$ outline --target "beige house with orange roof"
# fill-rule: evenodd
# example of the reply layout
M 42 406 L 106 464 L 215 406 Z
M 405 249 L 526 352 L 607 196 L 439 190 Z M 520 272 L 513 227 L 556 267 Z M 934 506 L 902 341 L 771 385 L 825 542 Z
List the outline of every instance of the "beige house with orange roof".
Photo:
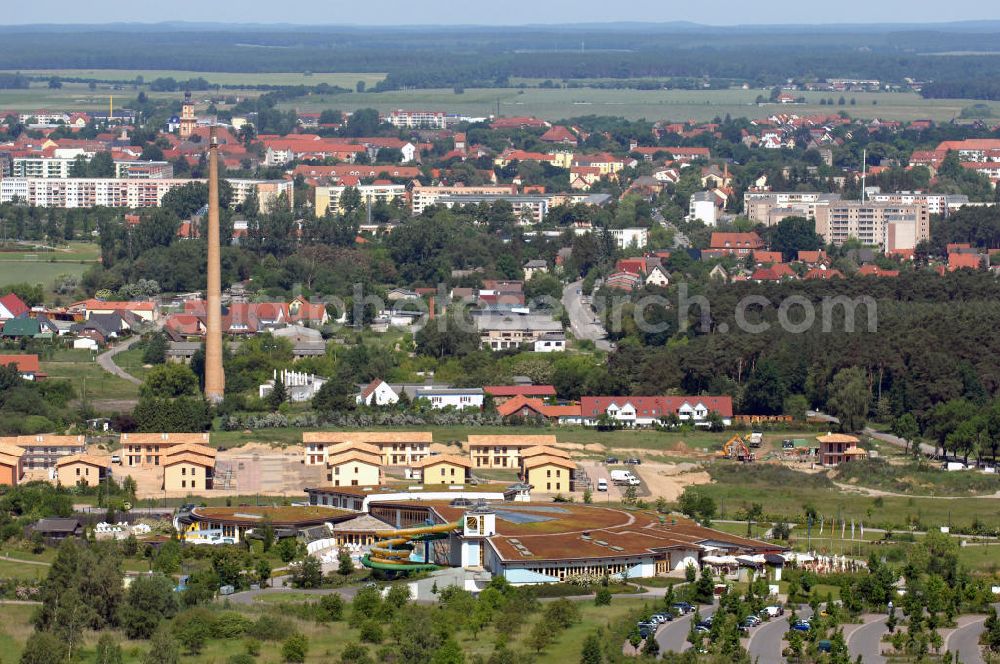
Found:
M 124 433 L 120 437 L 122 462 L 123 466 L 130 467 L 142 467 L 161 466 L 163 458 L 169 449 L 175 446 L 188 444 L 208 447 L 210 441 L 208 433 Z
M 867 452 L 858 446 L 860 441 L 857 437 L 845 434 L 832 433 L 816 437 L 820 444 L 819 453 L 820 464 L 826 466 L 834 466 L 844 462 L 848 462 L 857 459 L 867 459 Z
M 472 467 L 472 463 L 464 457 L 453 455 L 443 454 L 431 456 L 412 464 L 412 468 L 421 470 L 422 476 L 423 485 L 434 484 L 465 484 L 469 479 L 469 472 Z
M 333 454 L 328 458 L 327 467 L 327 480 L 333 486 L 374 486 L 382 483 L 382 455 L 361 450 L 348 450 Z
M 43 469 L 55 468 L 58 461 L 62 457 L 86 452 L 85 436 L 38 434 L 7 437 L 0 437 L 0 444 L 20 447 L 24 451 L 22 466 L 24 470 Z
M 25 453 L 24 449 L 16 446 L 0 442 L 0 485 L 5 485 L 16 486 L 20 482 L 23 475 L 23 471 L 22 460 Z
M 474 468 L 519 469 L 523 449 L 541 446 L 556 447 L 556 435 L 469 435 L 468 440 L 468 445 L 472 462 Z
M 523 460 L 522 480 L 539 491 L 546 492 L 574 491 L 573 474 L 576 468 L 576 464 L 568 459 L 556 456 L 540 455 Z
M 110 457 L 85 454 L 79 454 L 62 457 L 56 464 L 56 471 L 58 484 L 69 487 L 81 485 L 86 486 L 97 486 L 102 481 L 109 477 L 111 473 L 111 464 Z
M 408 466 L 428 456 L 433 439 L 431 432 L 307 432 L 303 433 L 304 456 L 306 465 L 318 465 L 327 464 L 334 448 L 341 450 L 341 445 L 356 446 L 361 445 L 375 446 L 381 456 L 381 465 L 390 466 Z
M 172 491 L 209 490 L 213 488 L 215 471 L 216 450 L 206 446 L 194 443 L 181 443 L 168 448 L 160 461 L 163 468 L 163 491 Z

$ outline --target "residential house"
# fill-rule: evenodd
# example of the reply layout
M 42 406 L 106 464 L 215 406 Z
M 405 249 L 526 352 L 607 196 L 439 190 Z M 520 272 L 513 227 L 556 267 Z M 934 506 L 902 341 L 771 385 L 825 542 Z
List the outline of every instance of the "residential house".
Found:
M 563 333 L 562 324 L 549 315 L 535 314 L 489 312 L 472 317 L 481 340 L 481 347 L 496 350 L 517 348 L 525 344 L 533 344 L 546 333 Z
M 23 461 L 25 450 L 17 446 L 2 441 L 5 439 L 0 439 L 0 485 L 15 486 L 20 483 L 24 474 Z
M 175 445 L 167 448 L 162 458 L 163 474 L 163 483 L 162 487 L 164 491 L 186 491 L 209 490 L 214 488 L 216 449 L 195 443 Z
M 385 432 L 381 431 L 361 432 L 324 432 L 303 432 L 304 460 L 306 465 L 319 465 L 326 464 L 330 457 L 330 450 L 339 445 L 346 444 L 355 447 L 369 445 L 379 449 L 381 456 L 381 464 L 387 466 L 408 466 L 429 455 L 432 438 L 431 432 Z
M 159 317 L 158 307 L 154 301 L 103 301 L 95 299 L 91 299 L 75 303 L 70 307 L 70 311 L 82 311 L 84 320 L 89 320 L 92 316 L 128 312 L 142 321 L 153 322 L 157 321 Z
M 547 404 L 539 398 L 530 398 L 522 395 L 518 395 L 498 406 L 497 411 L 500 416 L 505 419 L 515 418 L 522 419 L 538 419 L 558 423 L 563 418 L 579 420 L 581 408 L 577 405 L 551 405 Z
M 39 359 L 37 354 L 21 354 L 19 355 L 0 355 L 0 366 L 5 366 L 14 365 L 21 378 L 31 381 L 38 379 L 44 378 L 45 374 L 40 371 Z
M 533 352 L 545 353 L 558 352 L 564 352 L 566 349 L 566 337 L 564 333 L 560 332 L 550 332 L 543 334 L 534 341 L 533 346 Z
M 665 288 L 669 285 L 669 276 L 666 270 L 661 265 L 656 265 L 646 274 L 645 283 L 648 286 L 653 286 Z
M 572 492 L 575 488 L 573 480 L 573 474 L 577 465 L 571 460 L 554 456 L 542 455 L 523 460 L 522 480 L 538 491 L 547 493 Z
M 382 484 L 382 456 L 358 448 L 337 453 L 329 458 L 327 464 L 327 481 L 332 486 L 374 486 Z
M 753 232 L 712 232 L 710 240 L 710 248 L 701 251 L 702 257 L 722 257 L 727 255 L 744 256 L 754 251 L 763 249 L 764 244 L 760 236 Z
M 357 405 L 376 406 L 385 406 L 397 404 L 399 400 L 399 396 L 390 385 L 380 379 L 375 379 L 361 390 L 361 392 L 355 397 Z
M 566 127 L 558 125 L 554 125 L 538 138 L 543 142 L 575 146 L 579 143 L 576 135 Z
M 98 456 L 86 454 L 78 454 L 61 457 L 56 464 L 56 472 L 58 483 L 63 486 L 69 487 L 76 486 L 97 486 L 111 475 L 111 462 L 109 456 Z
M 122 465 L 128 467 L 152 467 L 161 466 L 163 458 L 169 453 L 170 448 L 180 445 L 197 445 L 207 447 L 210 442 L 208 433 L 165 433 L 123 433 L 120 437 L 122 461 Z
M 648 243 L 648 228 L 615 228 L 608 231 L 611 235 L 620 249 L 636 248 L 641 249 L 645 247 Z
M 691 421 L 697 426 L 708 426 L 710 414 L 714 412 L 720 417 L 724 425 L 730 425 L 733 415 L 732 398 L 728 396 L 651 396 L 617 397 L 604 396 L 600 397 L 582 397 L 580 405 L 582 421 L 585 425 L 594 426 L 602 422 L 605 418 L 620 425 L 631 426 L 649 426 L 674 416 L 681 421 Z
M 548 271 L 548 267 L 545 260 L 537 259 L 526 261 L 523 267 L 524 281 L 530 281 L 536 274 L 547 273 Z
M 413 464 L 412 468 L 420 471 L 422 483 L 426 486 L 443 484 L 452 485 L 459 485 L 467 483 L 470 478 L 472 464 L 467 458 L 455 455 L 444 454 L 427 457 Z
M 85 534 L 85 530 L 81 520 L 74 518 L 41 518 L 27 529 L 32 535 L 38 533 L 50 546 L 69 538 L 82 538 Z
M 525 449 L 537 446 L 545 446 L 556 447 L 557 443 L 555 435 L 515 435 L 469 435 L 467 440 L 473 467 L 478 468 L 516 469 L 520 467 L 521 452 Z
M 628 272 L 616 272 L 609 275 L 605 281 L 605 285 L 607 288 L 629 292 L 637 289 L 641 287 L 643 281 L 639 274 Z
M 860 442 L 858 438 L 845 434 L 829 433 L 816 438 L 820 444 L 819 453 L 819 461 L 822 466 L 834 466 L 855 460 L 863 460 L 867 458 L 867 452 L 858 446 Z
M 434 409 L 454 408 L 459 410 L 470 409 L 476 409 L 481 410 L 484 404 L 485 393 L 479 388 L 444 388 L 427 387 L 416 390 L 415 402 L 419 400 L 425 400 Z
M 496 406 L 499 406 L 518 396 L 540 398 L 556 398 L 556 391 L 554 385 L 504 385 L 502 386 L 486 386 L 482 389 L 486 394 L 492 397 Z
M 2 329 L 0 331 L 0 337 L 16 339 L 23 338 L 36 338 L 42 336 L 41 326 L 38 320 L 30 318 L 16 318 L 4 321 Z
M 31 309 L 14 293 L 8 293 L 0 298 L 0 321 L 4 321 L 16 318 L 26 317 Z
M 54 468 L 59 460 L 66 456 L 82 454 L 86 452 L 86 442 L 84 436 L 44 434 L 35 434 L 0 438 L 0 443 L 21 448 L 24 452 L 22 463 L 25 470 L 38 469 L 49 469 Z

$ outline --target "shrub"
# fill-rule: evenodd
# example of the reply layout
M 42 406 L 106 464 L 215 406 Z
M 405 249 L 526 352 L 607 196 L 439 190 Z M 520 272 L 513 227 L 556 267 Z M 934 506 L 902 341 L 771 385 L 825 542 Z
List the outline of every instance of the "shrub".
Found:
M 382 642 L 383 638 L 383 633 L 380 625 L 372 619 L 364 622 L 361 626 L 359 635 L 361 640 L 366 643 L 378 644 Z
M 285 639 L 294 632 L 294 626 L 290 621 L 284 618 L 266 615 L 261 615 L 254 623 L 251 632 L 257 639 L 268 641 L 280 641 Z
M 595 605 L 600 606 L 605 606 L 610 605 L 612 599 L 612 595 L 610 591 L 606 587 L 602 587 L 598 589 L 595 598 Z
M 285 640 L 282 646 L 282 656 L 285 662 L 294 663 L 300 663 L 304 662 L 308 651 L 308 639 L 300 633 L 294 633 Z
M 243 636 L 253 627 L 253 621 L 246 617 L 236 612 L 223 612 L 218 615 L 212 627 L 212 635 L 214 638 L 227 639 L 235 639 Z
M 338 621 L 343 618 L 344 606 L 344 602 L 340 595 L 334 593 L 322 597 L 319 603 L 319 609 L 321 614 L 325 620 L 332 621 Z

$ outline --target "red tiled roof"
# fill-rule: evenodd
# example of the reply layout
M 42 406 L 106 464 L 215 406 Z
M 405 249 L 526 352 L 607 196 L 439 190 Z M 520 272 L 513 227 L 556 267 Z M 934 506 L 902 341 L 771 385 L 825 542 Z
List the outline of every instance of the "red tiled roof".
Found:
M 742 248 L 755 250 L 763 247 L 763 242 L 759 236 L 753 232 L 713 232 L 711 235 L 710 248 L 715 249 L 731 249 Z
M 844 275 L 839 270 L 833 269 L 823 269 L 817 267 L 809 269 L 804 276 L 804 279 L 809 280 L 831 280 L 837 278 L 842 279 Z
M 873 264 L 865 264 L 859 268 L 856 274 L 863 276 L 890 277 L 899 277 L 899 270 L 884 270 Z
M 954 271 L 960 269 L 979 269 L 983 263 L 984 257 L 978 254 L 971 253 L 949 253 L 948 258 L 948 266 L 950 271 Z
M 37 354 L 25 355 L 27 354 L 18 354 L 16 355 L 0 355 L 0 366 L 6 366 L 12 364 L 16 365 L 17 369 L 20 373 L 27 373 L 34 374 L 40 371 L 39 359 Z
M 694 406 L 701 403 L 710 411 L 714 411 L 723 417 L 731 417 L 733 413 L 731 396 L 659 396 L 615 397 L 606 396 L 602 397 L 581 397 L 581 412 L 584 417 L 596 417 L 606 412 L 611 405 L 622 406 L 626 404 L 630 404 L 635 407 L 638 415 L 650 417 L 661 417 L 677 412 L 685 403 Z
M 483 389 L 485 393 L 495 397 L 511 397 L 519 395 L 528 396 L 556 396 L 556 391 L 553 385 L 501 385 L 499 386 L 485 386 Z
M 15 317 L 21 316 L 29 311 L 29 307 L 14 293 L 9 293 L 0 298 L 0 304 Z

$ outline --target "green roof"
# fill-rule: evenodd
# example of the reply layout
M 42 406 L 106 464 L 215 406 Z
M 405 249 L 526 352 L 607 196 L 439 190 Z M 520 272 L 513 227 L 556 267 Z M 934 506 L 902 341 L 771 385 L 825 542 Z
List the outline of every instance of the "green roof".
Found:
M 29 318 L 18 318 L 9 320 L 3 325 L 2 336 L 9 337 L 32 336 L 36 336 L 40 334 L 40 325 L 37 320 Z

